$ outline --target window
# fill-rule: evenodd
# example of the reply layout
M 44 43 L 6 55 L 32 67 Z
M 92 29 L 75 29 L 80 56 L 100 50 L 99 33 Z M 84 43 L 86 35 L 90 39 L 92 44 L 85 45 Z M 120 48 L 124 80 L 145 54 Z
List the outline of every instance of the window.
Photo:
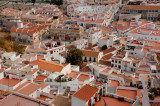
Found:
M 115 65 L 111 64 L 111 68 L 112 67 Z
M 85 57 L 84 61 L 87 62 L 87 57 Z
M 94 62 L 96 62 L 96 58 L 94 58 Z
M 91 56 L 89 60 L 90 61 L 92 61 Z

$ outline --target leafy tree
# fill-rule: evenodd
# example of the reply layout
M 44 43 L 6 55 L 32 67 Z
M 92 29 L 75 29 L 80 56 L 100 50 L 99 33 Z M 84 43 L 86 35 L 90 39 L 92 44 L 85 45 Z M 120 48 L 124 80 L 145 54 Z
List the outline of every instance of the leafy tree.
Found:
M 132 18 L 132 20 L 135 20 L 135 18 Z
M 82 59 L 83 54 L 82 54 L 81 50 L 78 49 L 74 47 L 71 47 L 71 48 L 68 52 L 67 54 L 66 63 L 71 63 L 73 65 L 80 65 L 83 61 L 83 57 Z
M 6 44 L 5 43 L 4 39 L 0 39 L 0 47 L 2 47 Z
M 13 43 L 11 46 L 11 47 L 13 50 L 14 51 L 20 54 L 24 53 L 23 52 L 23 50 L 24 46 L 20 45 L 16 44 L 18 43 Z
M 104 50 L 108 49 L 107 48 L 106 44 L 105 46 L 104 44 L 101 49 Z
M 123 21 L 127 21 L 126 17 L 125 19 L 124 17 Z
M 63 4 L 63 0 L 51 0 L 51 4 L 52 3 L 59 6 Z
M 34 4 L 36 1 L 37 0 L 32 0 L 30 1 Z

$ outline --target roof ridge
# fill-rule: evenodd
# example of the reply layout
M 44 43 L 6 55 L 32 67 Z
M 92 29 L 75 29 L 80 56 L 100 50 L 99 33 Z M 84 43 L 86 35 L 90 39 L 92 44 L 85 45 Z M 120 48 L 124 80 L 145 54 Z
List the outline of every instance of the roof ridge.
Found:
M 37 60 L 39 61 L 52 64 L 62 66 L 60 67 L 65 67 L 61 64 L 58 64 L 53 62 L 47 61 L 40 59 L 41 60 Z

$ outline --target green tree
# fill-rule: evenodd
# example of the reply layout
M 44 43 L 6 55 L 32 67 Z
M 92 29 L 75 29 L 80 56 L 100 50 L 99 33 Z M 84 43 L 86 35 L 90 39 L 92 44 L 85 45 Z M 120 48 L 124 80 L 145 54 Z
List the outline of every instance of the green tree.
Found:
M 2 47 L 6 44 L 5 43 L 4 39 L 0 39 L 0 47 Z
M 30 1 L 34 4 L 36 1 L 37 0 L 32 0 Z
M 59 6 L 63 4 L 63 0 L 51 0 L 51 4 L 52 3 Z
M 107 48 L 106 44 L 105 46 L 104 44 L 101 49 L 102 50 L 106 50 Z
M 71 47 L 71 48 L 68 52 L 67 54 L 66 63 L 71 63 L 71 65 L 80 65 L 83 61 L 83 57 L 82 59 L 83 53 L 81 52 L 82 51 L 74 47 Z
M 124 17 L 123 21 L 127 21 L 126 17 L 125 19 Z
M 11 47 L 13 50 L 14 51 L 20 54 L 24 53 L 23 52 L 23 50 L 24 46 L 20 45 L 16 44 L 18 43 L 13 43 L 11 46 Z

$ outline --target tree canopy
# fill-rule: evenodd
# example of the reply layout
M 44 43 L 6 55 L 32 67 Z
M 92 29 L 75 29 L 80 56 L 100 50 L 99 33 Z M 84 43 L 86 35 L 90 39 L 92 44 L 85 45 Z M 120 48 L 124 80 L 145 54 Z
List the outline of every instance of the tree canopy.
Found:
M 34 4 L 36 1 L 37 0 L 32 0 L 30 1 Z
M 71 63 L 71 65 L 80 65 L 83 61 L 83 57 L 82 59 L 83 53 L 81 52 L 82 51 L 74 47 L 71 47 L 71 48 L 67 53 L 66 63 Z
M 107 48 L 106 44 L 105 46 L 104 44 L 101 49 L 104 50 L 108 49 Z
M 59 6 L 63 4 L 63 0 L 51 0 L 51 4 L 52 3 Z

